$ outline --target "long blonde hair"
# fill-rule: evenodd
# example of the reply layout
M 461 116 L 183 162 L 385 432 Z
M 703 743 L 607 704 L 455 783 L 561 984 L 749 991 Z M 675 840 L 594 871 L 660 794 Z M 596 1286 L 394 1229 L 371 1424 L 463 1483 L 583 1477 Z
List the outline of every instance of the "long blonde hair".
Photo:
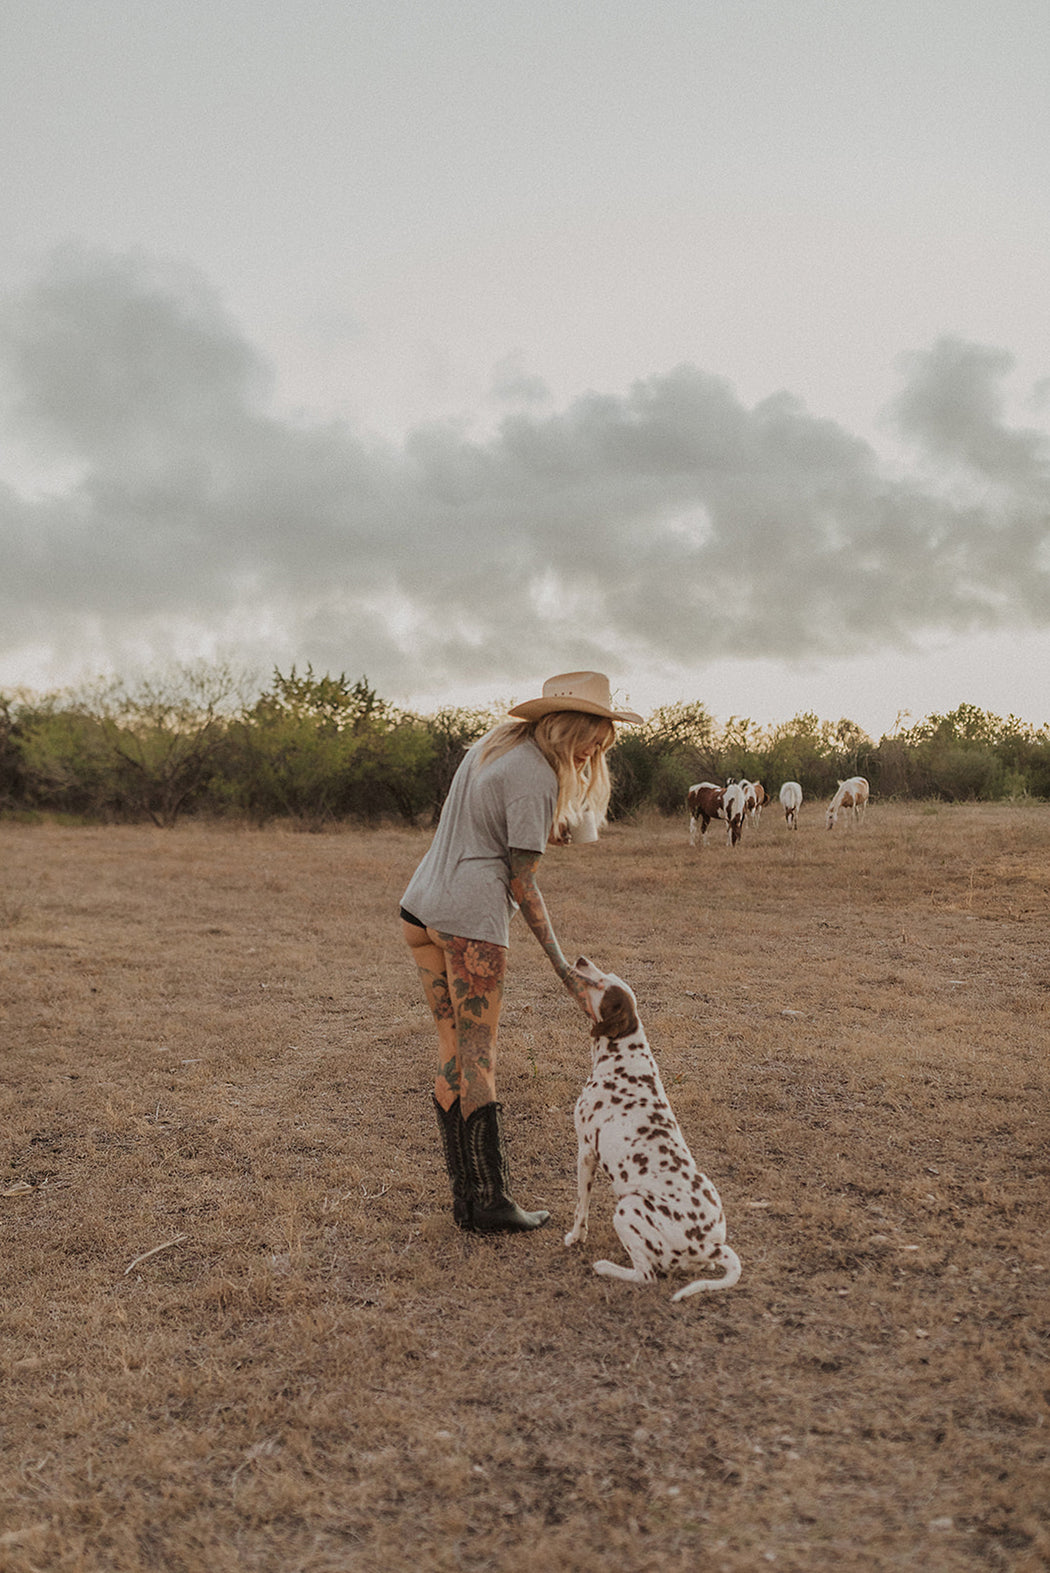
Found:
M 605 820 L 611 792 L 611 783 L 606 756 L 616 737 L 614 724 L 607 718 L 583 712 L 566 710 L 553 712 L 535 721 L 511 720 L 497 726 L 479 742 L 481 768 L 504 755 L 527 739 L 533 740 L 555 772 L 558 780 L 558 795 L 552 831 L 559 833 L 585 810 L 593 812 L 599 825 Z M 596 742 L 600 743 L 600 750 L 581 767 L 576 764 L 575 754 Z

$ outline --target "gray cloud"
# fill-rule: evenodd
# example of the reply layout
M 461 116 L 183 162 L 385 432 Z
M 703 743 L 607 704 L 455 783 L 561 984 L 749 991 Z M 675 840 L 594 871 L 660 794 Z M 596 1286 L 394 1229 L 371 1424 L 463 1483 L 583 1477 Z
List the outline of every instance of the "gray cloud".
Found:
M 543 379 L 526 371 L 524 354 L 520 351 L 513 351 L 501 359 L 493 369 L 489 393 L 493 402 L 506 406 L 529 407 L 535 408 L 549 404 L 551 400 L 551 393 Z
M 142 664 L 199 649 L 231 651 L 264 669 L 294 660 L 368 675 L 384 687 L 411 691 L 479 677 L 499 688 L 532 668 L 597 664 L 620 673 L 641 659 L 692 667 L 719 654 L 797 658 L 902 645 L 924 633 L 1050 625 L 1050 478 L 1046 434 L 1005 424 L 1003 386 L 1012 364 L 1003 351 L 947 340 L 909 358 L 892 416 L 916 455 L 910 472 L 884 463 L 870 445 L 783 393 L 747 409 L 727 382 L 687 364 L 637 383 L 624 395 L 588 394 L 551 414 L 542 385 L 509 356 L 495 390 L 517 405 L 484 440 L 450 424 L 418 428 L 398 447 L 369 440 L 342 423 L 307 424 L 274 414 L 269 370 L 200 281 L 131 258 L 65 253 L 0 311 L 4 404 L 23 441 L 61 477 L 50 494 L 0 485 L 0 646 L 10 663 L 17 651 L 51 652 L 54 667 Z
M 945 337 L 927 351 L 906 356 L 900 364 L 907 381 L 892 407 L 901 431 L 934 458 L 955 463 L 972 472 L 1003 481 L 1009 488 L 1023 488 L 1034 478 L 1045 487 L 1046 435 L 1036 431 L 1010 429 L 1005 426 L 1003 382 L 1014 366 L 1014 358 L 1006 351 Z

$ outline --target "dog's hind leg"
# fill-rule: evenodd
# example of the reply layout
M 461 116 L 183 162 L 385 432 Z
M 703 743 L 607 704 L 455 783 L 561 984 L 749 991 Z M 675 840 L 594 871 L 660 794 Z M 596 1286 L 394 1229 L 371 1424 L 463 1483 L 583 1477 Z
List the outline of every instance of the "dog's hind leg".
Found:
M 614 1228 L 632 1262 L 631 1268 L 605 1260 L 596 1261 L 592 1266 L 597 1274 L 632 1282 L 654 1282 L 658 1275 L 653 1259 L 654 1251 L 650 1241 L 653 1230 L 651 1221 L 635 1197 L 628 1196 L 621 1199 L 613 1218 Z
M 724 1264 L 726 1270 L 722 1278 L 712 1279 L 704 1278 L 695 1280 L 678 1291 L 672 1297 L 672 1301 L 676 1302 L 696 1294 L 727 1289 L 735 1285 L 740 1278 L 742 1269 L 740 1261 L 735 1252 L 727 1246 L 721 1245 L 712 1248 L 711 1254 L 708 1260 L 712 1266 Z
M 593 1262 L 593 1269 L 595 1273 L 604 1276 L 613 1277 L 624 1281 L 640 1283 L 654 1281 L 657 1275 L 651 1269 L 647 1271 L 627 1267 L 604 1259 Z
M 565 1237 L 564 1243 L 568 1247 L 586 1240 L 588 1232 L 589 1198 L 597 1163 L 597 1153 L 589 1143 L 581 1140 L 578 1149 L 577 1180 L 577 1203 L 572 1229 Z

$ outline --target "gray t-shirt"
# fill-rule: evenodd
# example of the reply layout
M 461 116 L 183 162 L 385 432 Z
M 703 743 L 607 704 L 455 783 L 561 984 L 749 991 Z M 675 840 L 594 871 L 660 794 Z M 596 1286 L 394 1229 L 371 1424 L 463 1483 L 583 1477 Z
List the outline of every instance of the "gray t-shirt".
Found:
M 509 920 L 516 906 L 510 894 L 510 849 L 544 852 L 552 827 L 558 792 L 557 775 L 535 743 L 527 738 L 497 760 L 479 763 L 483 739 L 469 750 L 456 773 L 444 805 L 434 839 L 401 898 L 401 905 L 426 925 L 461 938 L 483 940 L 505 946 L 509 943 Z

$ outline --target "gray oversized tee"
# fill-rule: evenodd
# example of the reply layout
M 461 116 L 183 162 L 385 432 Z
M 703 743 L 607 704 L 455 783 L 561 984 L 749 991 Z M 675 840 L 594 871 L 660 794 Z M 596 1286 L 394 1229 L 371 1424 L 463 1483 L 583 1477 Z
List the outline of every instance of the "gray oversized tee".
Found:
M 543 853 L 552 829 L 558 790 L 556 774 L 532 739 L 524 740 L 499 759 L 480 765 L 481 740 L 468 751 L 452 782 L 431 847 L 421 861 L 401 899 L 401 905 L 426 925 L 461 938 L 483 940 L 506 946 L 509 941 L 509 921 L 516 906 L 510 894 L 510 848 Z

